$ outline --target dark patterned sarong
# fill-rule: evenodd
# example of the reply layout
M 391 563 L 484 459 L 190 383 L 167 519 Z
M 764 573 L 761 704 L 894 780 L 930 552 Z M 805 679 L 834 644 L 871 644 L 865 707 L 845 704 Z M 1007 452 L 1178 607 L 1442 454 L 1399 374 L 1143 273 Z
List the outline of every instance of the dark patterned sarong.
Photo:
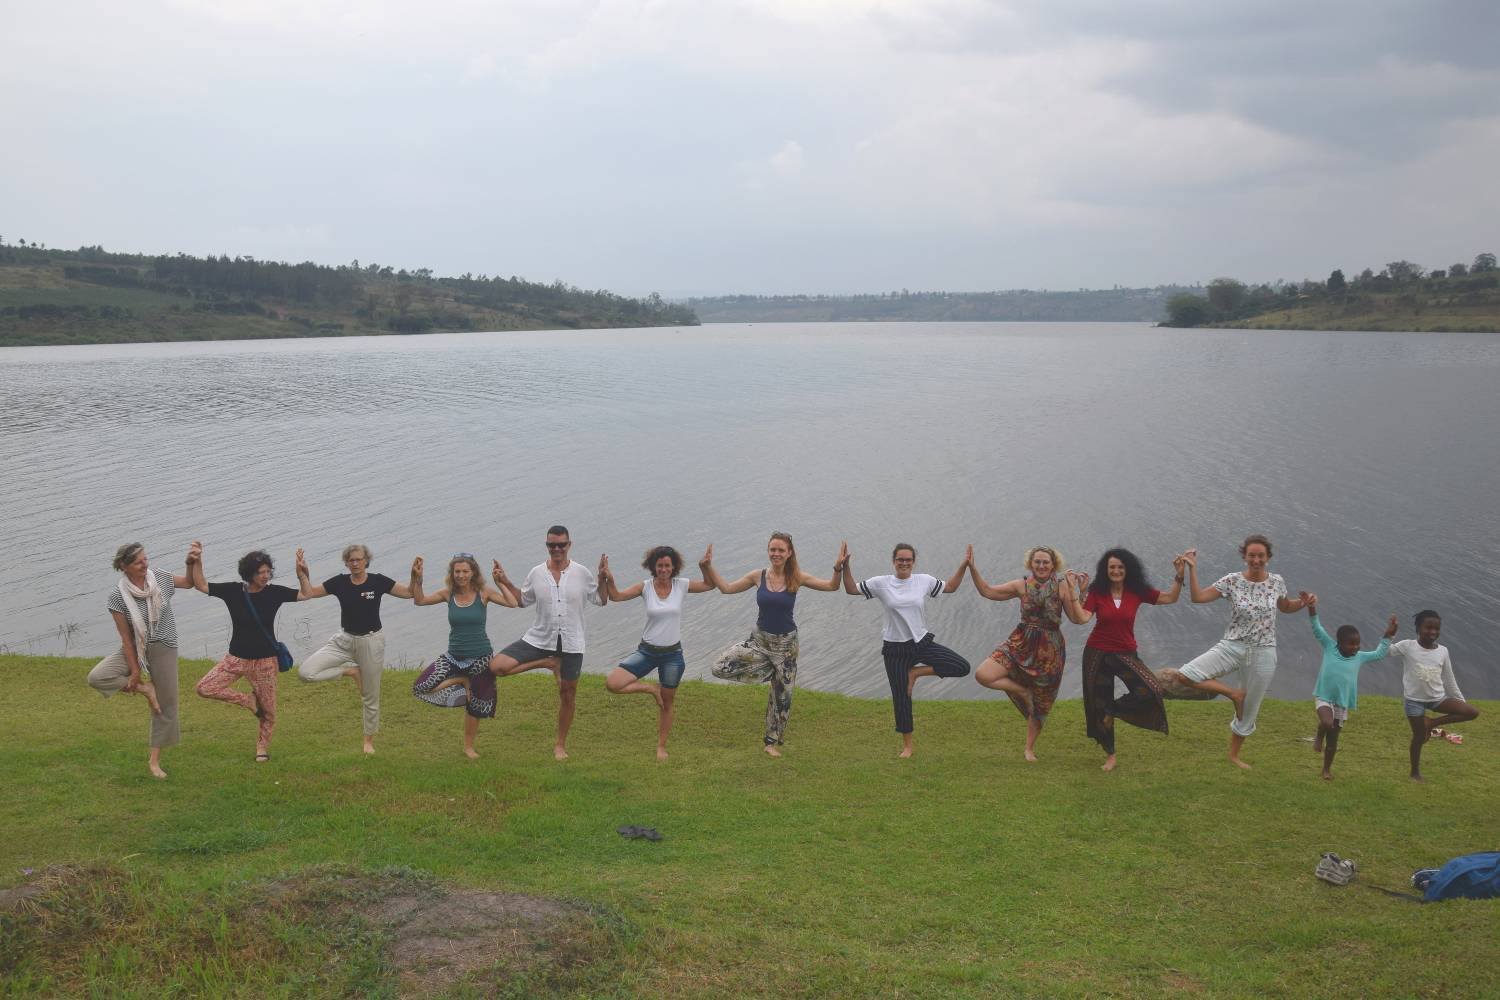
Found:
M 476 718 L 494 718 L 497 698 L 496 680 L 489 669 L 490 655 L 463 659 L 458 659 L 445 652 L 420 673 L 413 685 L 413 694 L 422 700 L 439 707 L 463 707 L 468 714 Z M 455 678 L 466 678 L 467 684 L 453 684 L 439 691 L 433 690 L 446 681 Z
M 1140 728 L 1168 733 L 1168 723 L 1163 703 L 1163 685 L 1134 652 L 1105 651 L 1086 646 L 1082 660 L 1083 696 L 1086 719 L 1086 735 L 1098 742 L 1108 755 L 1115 753 L 1114 722 L 1120 720 Z M 1116 676 L 1125 683 L 1128 693 L 1117 699 L 1114 693 Z

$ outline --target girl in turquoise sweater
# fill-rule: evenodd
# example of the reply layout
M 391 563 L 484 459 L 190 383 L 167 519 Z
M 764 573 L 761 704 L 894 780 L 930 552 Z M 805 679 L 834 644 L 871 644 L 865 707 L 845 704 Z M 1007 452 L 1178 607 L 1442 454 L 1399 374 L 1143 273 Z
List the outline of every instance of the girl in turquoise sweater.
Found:
M 1336 632 L 1336 638 L 1330 637 L 1322 627 L 1317 616 L 1317 599 L 1313 596 L 1307 603 L 1312 631 L 1324 650 L 1313 700 L 1320 724 L 1313 750 L 1324 754 L 1323 780 L 1332 780 L 1331 767 L 1336 751 L 1342 723 L 1357 706 L 1357 684 L 1359 670 L 1363 664 L 1385 658 L 1398 627 L 1396 614 L 1391 615 L 1385 635 L 1374 651 L 1360 651 L 1361 635 L 1353 625 L 1341 625 Z

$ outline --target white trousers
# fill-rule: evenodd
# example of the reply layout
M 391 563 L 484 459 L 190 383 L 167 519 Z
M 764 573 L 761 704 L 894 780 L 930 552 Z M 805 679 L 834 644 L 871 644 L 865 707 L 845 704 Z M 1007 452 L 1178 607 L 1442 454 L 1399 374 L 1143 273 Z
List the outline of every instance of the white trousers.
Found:
M 320 649 L 305 659 L 297 671 L 299 679 L 305 682 L 336 680 L 342 675 L 345 668 L 352 665 L 359 669 L 362 683 L 363 719 L 364 734 L 372 735 L 378 732 L 380 682 L 384 661 L 385 635 L 383 631 L 363 636 L 353 636 L 341 629 Z
M 1240 718 L 1231 721 L 1231 730 L 1237 735 L 1244 737 L 1255 733 L 1258 711 L 1274 676 L 1277 663 L 1275 646 L 1251 645 L 1235 640 L 1222 640 L 1209 650 L 1181 668 L 1180 673 L 1195 682 L 1219 678 L 1238 669 L 1240 686 L 1247 691 Z

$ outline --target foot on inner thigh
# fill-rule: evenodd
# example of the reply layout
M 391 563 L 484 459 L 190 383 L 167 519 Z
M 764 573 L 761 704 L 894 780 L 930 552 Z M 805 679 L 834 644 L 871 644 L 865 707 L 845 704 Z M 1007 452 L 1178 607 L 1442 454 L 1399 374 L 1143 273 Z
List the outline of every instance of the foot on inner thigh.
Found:
M 773 757 L 780 757 L 781 754 L 774 744 L 766 744 L 764 747 L 764 751 L 769 755 Z
M 361 696 L 363 695 L 363 680 L 360 670 L 356 667 L 346 667 L 343 671 L 343 676 L 351 677 L 355 680 L 358 691 Z
M 1117 766 L 1117 760 L 1115 755 L 1109 754 L 1106 761 L 1101 767 L 1101 770 L 1107 772 L 1111 771 Z

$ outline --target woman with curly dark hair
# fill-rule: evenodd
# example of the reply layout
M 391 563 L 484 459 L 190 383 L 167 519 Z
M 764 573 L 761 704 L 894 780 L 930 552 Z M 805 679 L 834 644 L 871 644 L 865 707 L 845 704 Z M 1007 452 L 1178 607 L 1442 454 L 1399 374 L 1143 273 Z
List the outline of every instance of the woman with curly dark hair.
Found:
M 303 599 L 297 589 L 269 583 L 274 573 L 274 559 L 264 550 L 255 550 L 242 557 L 237 565 L 241 582 L 207 583 L 201 556 L 193 565 L 193 586 L 200 591 L 224 601 L 231 617 L 232 629 L 228 653 L 198 683 L 196 690 L 201 697 L 229 702 L 254 714 L 259 721 L 255 762 L 269 762 L 269 745 L 275 723 L 275 704 L 278 667 L 274 638 L 275 618 L 282 605 Z M 251 688 L 250 695 L 234 690 L 231 685 L 242 677 L 246 678 Z
M 1163 703 L 1163 685 L 1139 658 L 1133 628 L 1138 610 L 1144 603 L 1158 606 L 1177 602 L 1184 580 L 1185 562 L 1180 554 L 1173 559 L 1176 574 L 1173 587 L 1166 594 L 1151 588 L 1139 559 L 1126 548 L 1112 548 L 1099 558 L 1092 584 L 1088 574 L 1066 573 L 1075 590 L 1087 589 L 1082 623 L 1095 622 L 1082 657 L 1083 689 L 1087 736 L 1097 741 L 1108 756 L 1101 769 L 1107 772 L 1116 768 L 1114 725 L 1116 719 L 1144 729 L 1168 733 L 1168 724 Z M 1127 694 L 1117 699 L 1115 695 L 1115 678 L 1125 683 Z
M 679 577 L 683 562 L 681 555 L 671 546 L 657 546 L 646 553 L 641 566 L 652 574 L 652 579 L 618 590 L 606 556 L 602 561 L 600 576 L 606 584 L 610 602 L 621 602 L 643 597 L 647 622 L 638 648 L 621 662 L 606 679 L 607 689 L 612 693 L 646 693 L 653 696 L 659 708 L 657 758 L 668 758 L 666 746 L 674 719 L 675 694 L 685 671 L 681 639 L 681 618 L 685 595 L 717 590 L 710 568 L 712 544 L 699 564 L 704 577 L 703 581 L 690 581 Z M 641 679 L 655 669 L 660 683 L 649 683 Z

